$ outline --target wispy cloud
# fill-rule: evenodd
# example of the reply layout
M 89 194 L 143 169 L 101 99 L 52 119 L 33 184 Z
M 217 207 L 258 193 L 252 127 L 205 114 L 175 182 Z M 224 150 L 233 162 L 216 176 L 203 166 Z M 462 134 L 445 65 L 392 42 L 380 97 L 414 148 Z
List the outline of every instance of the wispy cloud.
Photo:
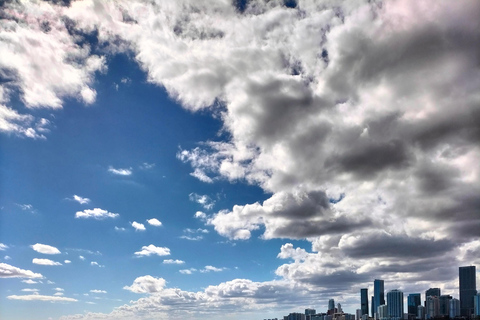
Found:
M 14 300 L 35 301 L 41 301 L 60 302 L 74 302 L 78 301 L 77 299 L 58 296 L 53 296 L 37 295 L 33 294 L 35 295 L 13 295 L 7 296 L 7 299 Z
M 210 198 L 209 196 L 205 195 L 201 195 L 194 193 L 190 193 L 189 198 L 192 201 L 197 203 L 201 205 L 204 209 L 209 210 L 213 208 L 215 204 L 215 201 Z
M 73 200 L 81 204 L 87 204 L 91 202 L 92 201 L 88 198 L 85 198 L 77 195 L 73 195 Z
M 89 292 L 94 293 L 106 293 L 108 292 L 104 290 L 92 289 L 94 290 L 90 290 Z
M 163 260 L 163 264 L 183 264 L 186 262 L 181 260 L 165 259 L 167 260 Z
M 154 255 L 163 256 L 170 255 L 170 249 L 166 247 L 158 247 L 152 244 L 148 245 L 150 246 L 143 246 L 141 251 L 135 252 L 134 254 L 138 256 L 147 256 Z
M 116 175 L 127 176 L 131 175 L 133 172 L 132 173 L 132 168 L 122 168 L 116 169 L 111 166 L 108 168 L 108 172 L 109 172 Z
M 193 268 L 189 268 L 191 269 L 185 269 L 179 270 L 180 273 L 190 275 L 197 271 L 197 269 Z
M 60 254 L 61 252 L 55 247 L 48 245 L 38 243 L 30 246 L 34 251 L 44 254 L 51 254 L 49 255 L 56 254 Z
M 93 208 L 95 209 L 88 209 L 81 211 L 76 212 L 75 217 L 76 218 L 91 218 L 99 220 L 102 220 L 108 218 L 115 218 L 119 216 L 119 214 L 117 213 L 112 213 L 102 209 L 98 208 Z
M 203 273 L 212 272 L 220 272 L 226 270 L 226 268 L 219 268 L 212 266 L 208 265 L 203 269 L 199 271 Z
M 33 264 L 43 265 L 52 266 L 58 266 L 63 265 L 59 262 L 58 262 L 48 259 L 44 259 L 34 258 L 32 261 Z
M 155 167 L 155 163 L 150 163 L 144 162 L 143 164 L 138 167 L 143 170 L 147 170 L 151 169 Z
M 0 243 L 0 251 L 3 251 L 9 248 L 8 246 L 2 243 Z

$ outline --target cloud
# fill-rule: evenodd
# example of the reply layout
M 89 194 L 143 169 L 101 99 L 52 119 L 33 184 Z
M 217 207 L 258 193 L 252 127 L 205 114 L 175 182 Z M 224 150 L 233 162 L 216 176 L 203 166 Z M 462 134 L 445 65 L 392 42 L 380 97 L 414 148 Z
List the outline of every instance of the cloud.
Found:
M 183 264 L 186 262 L 181 260 L 165 259 L 167 260 L 163 260 L 163 264 Z
M 92 289 L 94 290 L 90 290 L 89 292 L 94 293 L 106 293 L 108 292 L 104 290 Z
M 151 244 L 148 246 L 143 246 L 141 251 L 135 252 L 134 254 L 138 256 L 147 256 L 154 255 L 163 256 L 170 255 L 170 249 L 165 247 L 156 247 L 155 245 Z
M 162 225 L 162 224 L 158 219 L 154 218 L 150 219 L 145 220 L 150 224 L 150 225 L 158 227 Z
M 22 280 L 21 282 L 23 283 L 30 284 L 35 284 L 39 282 L 29 279 L 26 280 Z
M 27 289 L 23 289 L 20 291 L 25 292 L 38 292 L 39 290 L 40 289 L 35 289 L 25 288 Z
M 111 166 L 110 166 L 108 170 L 111 173 L 117 175 L 126 176 L 130 176 L 132 173 L 132 168 L 124 169 L 126 168 L 120 169 L 116 169 Z
M 34 209 L 32 205 L 30 204 L 17 204 L 17 206 L 19 206 L 22 210 L 27 211 L 34 212 Z
M 190 201 L 193 201 L 201 205 L 204 209 L 208 210 L 213 208 L 215 204 L 215 201 L 214 201 L 209 197 L 206 195 L 199 195 L 195 193 L 190 193 L 189 197 Z
M 149 170 L 155 167 L 155 163 L 150 163 L 144 162 L 143 164 L 139 166 L 140 169 L 145 170 Z
M 76 212 L 75 217 L 76 218 L 93 218 L 97 220 L 102 220 L 108 218 L 115 218 L 119 216 L 119 214 L 115 213 L 107 212 L 109 211 L 105 210 L 99 208 L 96 208 L 92 209 L 84 209 L 86 210 Z
M 44 259 L 34 258 L 32 261 L 33 264 L 44 265 L 52 266 L 56 266 L 63 265 L 59 262 L 53 261 L 49 259 Z
M 2 243 L 0 243 L 0 251 L 3 251 L 9 248 L 8 246 Z
M 145 231 L 146 229 L 144 225 L 144 224 L 139 223 L 134 221 L 134 222 L 131 223 L 132 227 L 135 228 L 136 231 Z
M 114 229 L 117 231 L 121 231 L 119 232 L 123 231 L 126 231 L 126 228 L 114 226 L 116 227 Z
M 62 292 L 65 290 L 62 288 L 57 287 L 57 288 L 52 289 L 58 292 Z
M 104 265 L 100 265 L 99 263 L 95 261 L 91 261 L 90 264 L 92 266 L 96 266 L 101 268 L 105 267 Z
M 4 258 L 4 260 L 11 260 L 12 258 L 10 256 L 6 255 Z
M 84 198 L 77 195 L 73 195 L 74 202 L 75 201 L 76 201 L 81 204 L 86 204 L 90 203 L 91 200 L 88 198 Z
M 0 263 L 0 277 L 3 278 L 43 278 L 42 274 L 31 272 L 33 271 L 18 268 L 5 263 Z
M 193 268 L 189 268 L 191 269 L 185 269 L 179 270 L 180 273 L 190 275 L 197 271 L 197 269 Z
M 35 294 L 33 295 L 13 295 L 7 296 L 7 299 L 14 300 L 35 301 L 40 301 L 59 302 L 74 302 L 78 301 L 77 299 L 58 296 L 48 296 Z
M 85 261 L 85 257 L 80 255 L 79 258 L 79 259 L 83 261 L 84 259 Z
M 166 281 L 162 278 L 156 278 L 149 275 L 136 278 L 131 286 L 125 286 L 123 289 L 131 291 L 135 293 L 154 293 L 161 292 L 166 285 Z
M 208 265 L 203 269 L 199 271 L 203 273 L 212 272 L 220 272 L 225 270 L 225 268 L 219 268 L 212 266 Z
M 60 254 L 61 252 L 55 247 L 48 245 L 37 243 L 35 245 L 31 245 L 30 247 L 37 252 L 44 254 L 51 254 L 49 255 L 56 254 Z
M 182 239 L 184 239 L 192 241 L 198 241 L 203 239 L 203 235 L 201 234 L 206 234 L 210 232 L 206 229 L 197 228 L 196 230 L 188 228 L 183 230 L 183 231 L 185 234 L 179 237 Z M 200 235 L 195 235 L 195 234 L 199 234 Z
M 72 262 L 69 260 L 64 260 L 65 265 L 66 264 L 70 264 Z

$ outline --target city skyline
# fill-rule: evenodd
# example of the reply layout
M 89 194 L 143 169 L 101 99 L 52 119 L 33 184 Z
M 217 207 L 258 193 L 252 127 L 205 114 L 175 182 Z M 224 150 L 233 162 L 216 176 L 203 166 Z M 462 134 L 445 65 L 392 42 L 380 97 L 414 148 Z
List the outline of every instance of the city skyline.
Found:
M 389 0 L 0 0 L 0 318 L 10 320 L 154 320 L 230 320 L 267 318 L 309 308 L 322 310 L 330 298 L 346 312 L 353 314 L 361 307 L 361 289 L 367 289 L 368 313 L 387 300 L 387 292 L 395 288 L 407 295 L 439 287 L 441 294 L 460 298 L 459 266 L 480 266 L 480 99 L 480 45 L 480 1 Z M 433 310 L 447 307 L 441 299 L 430 299 Z

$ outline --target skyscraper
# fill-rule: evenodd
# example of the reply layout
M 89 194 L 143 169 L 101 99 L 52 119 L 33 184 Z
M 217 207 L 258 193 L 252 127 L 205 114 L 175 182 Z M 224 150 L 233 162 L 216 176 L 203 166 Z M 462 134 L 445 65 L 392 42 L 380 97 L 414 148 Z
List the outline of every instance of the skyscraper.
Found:
M 426 297 L 426 319 L 437 318 L 440 314 L 439 297 L 431 295 Z
M 439 298 L 439 312 L 440 316 L 449 316 L 450 305 L 450 301 L 453 297 L 450 295 L 441 295 Z
M 433 296 L 440 297 L 441 293 L 441 289 L 439 288 L 430 288 L 425 292 L 426 298 L 429 296 Z
M 378 307 L 385 304 L 384 291 L 384 282 L 383 280 L 375 279 L 374 282 L 374 304 L 373 309 L 374 307 L 375 312 L 377 312 Z
M 460 302 L 458 299 L 454 298 L 450 300 L 449 313 L 449 317 L 452 319 L 456 317 L 460 316 Z
M 368 314 L 368 289 L 366 288 L 362 288 L 360 294 L 361 292 L 361 311 L 362 315 L 367 314 Z
M 461 316 L 469 317 L 473 313 L 474 305 L 474 297 L 476 294 L 476 270 L 475 266 L 466 266 L 462 267 L 459 267 L 459 276 L 460 310 Z
M 399 320 L 403 319 L 404 308 L 403 297 L 403 292 L 398 290 L 392 290 L 387 293 L 387 301 L 388 317 L 393 320 Z
M 408 307 L 408 314 L 416 316 L 418 312 L 418 306 L 421 305 L 421 294 L 419 293 L 413 293 L 408 295 L 407 303 Z
M 328 310 L 334 312 L 335 308 L 335 304 L 334 299 L 329 299 L 328 306 Z
M 474 315 L 476 316 L 480 316 L 480 293 L 474 296 Z

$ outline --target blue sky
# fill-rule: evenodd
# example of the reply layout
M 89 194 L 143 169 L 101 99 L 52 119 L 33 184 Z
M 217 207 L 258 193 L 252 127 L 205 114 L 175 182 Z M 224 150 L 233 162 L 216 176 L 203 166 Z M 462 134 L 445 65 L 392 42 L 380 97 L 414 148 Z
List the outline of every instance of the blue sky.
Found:
M 324 312 L 331 297 L 352 314 L 359 308 L 360 287 L 373 290 L 373 279 L 385 279 L 385 290 L 399 289 L 408 294 L 439 286 L 443 293 L 458 297 L 458 266 L 480 265 L 479 242 L 480 147 L 478 143 L 480 123 L 478 49 L 480 4 L 475 1 L 463 1 L 461 5 L 426 1 L 250 1 L 24 1 L 4 2 L 0 31 L 0 318 L 5 319 L 258 319 L 279 317 L 311 307 Z

